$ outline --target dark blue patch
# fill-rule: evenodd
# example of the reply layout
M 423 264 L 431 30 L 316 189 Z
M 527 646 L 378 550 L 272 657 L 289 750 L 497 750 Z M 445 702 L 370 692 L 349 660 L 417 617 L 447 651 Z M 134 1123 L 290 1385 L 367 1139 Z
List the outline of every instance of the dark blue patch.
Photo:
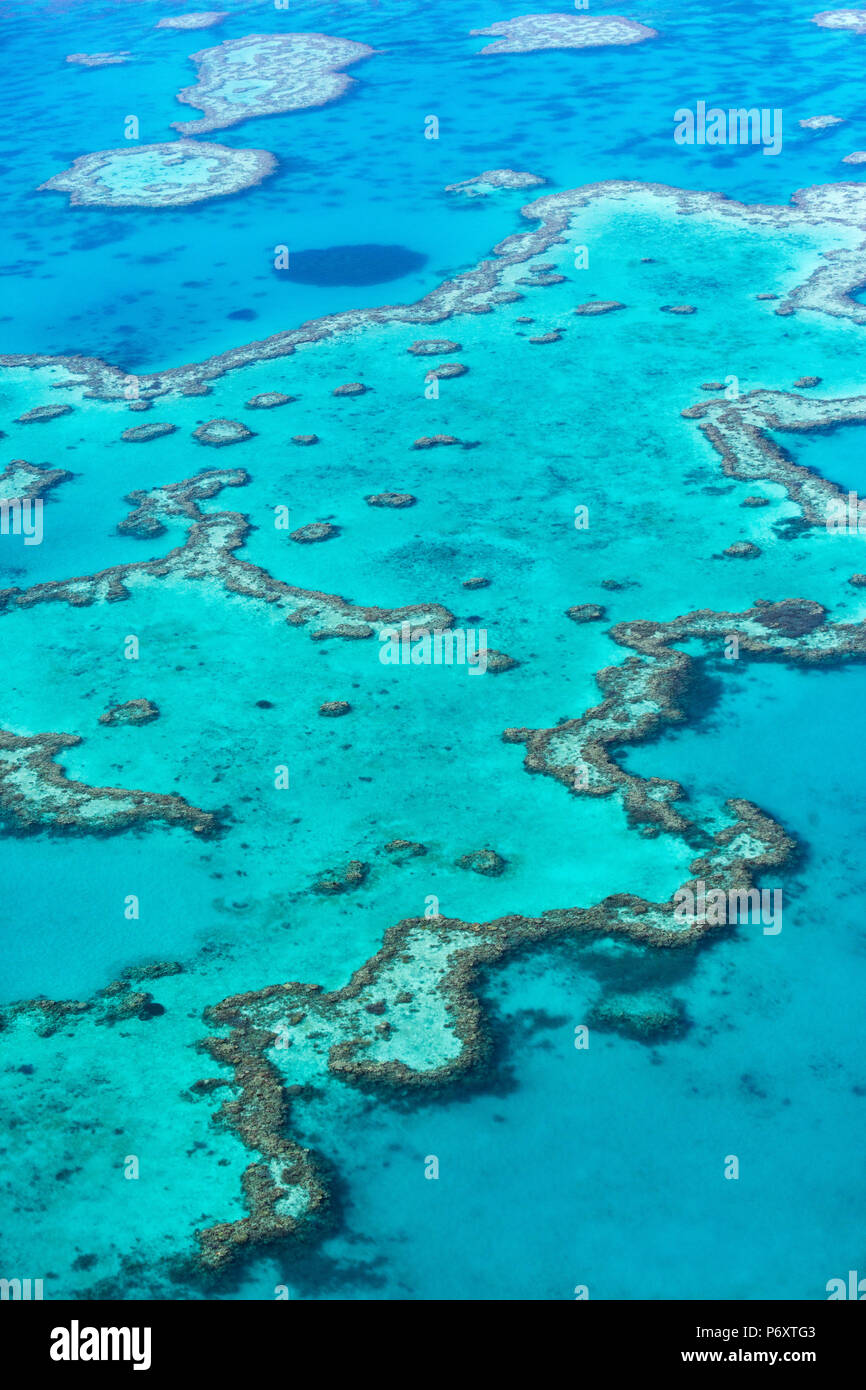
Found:
M 399 279 L 422 268 L 428 259 L 425 255 L 400 245 L 364 244 L 291 252 L 289 269 L 275 271 L 279 278 L 300 283 L 324 286 L 355 286 L 376 284 Z

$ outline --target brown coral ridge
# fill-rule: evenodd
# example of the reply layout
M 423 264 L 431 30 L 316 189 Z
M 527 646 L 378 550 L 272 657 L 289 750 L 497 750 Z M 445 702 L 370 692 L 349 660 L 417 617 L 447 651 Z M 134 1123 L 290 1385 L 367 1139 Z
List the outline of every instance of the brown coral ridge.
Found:
M 723 930 L 696 918 L 679 926 L 674 915 L 677 893 L 665 903 L 652 903 L 629 894 L 616 894 L 591 907 L 555 910 L 534 918 L 511 915 L 483 924 L 439 917 L 406 919 L 387 929 L 380 950 L 357 971 L 343 989 L 326 993 L 319 985 L 291 982 L 231 997 L 205 1010 L 205 1021 L 230 1033 L 205 1039 L 203 1049 L 231 1068 L 240 1097 L 222 1106 L 217 1118 L 235 1129 L 247 1146 L 272 1161 L 249 1167 L 243 1183 L 251 1215 L 198 1233 L 203 1267 L 222 1269 L 238 1254 L 286 1234 L 309 1237 L 321 1229 L 329 1197 L 316 1157 L 286 1136 L 292 1120 L 288 1101 L 303 1089 L 291 1080 L 294 1037 L 309 1041 L 326 1072 L 361 1089 L 399 1095 L 456 1085 L 483 1084 L 494 1063 L 490 1035 L 476 987 L 478 973 L 512 952 L 566 936 L 590 941 L 601 936 L 626 938 L 647 948 L 695 948 Z M 796 847 L 776 823 L 747 801 L 727 802 L 732 821 L 712 838 L 704 855 L 692 862 L 690 888 L 700 879 L 709 886 L 747 893 L 760 872 L 786 864 Z M 453 1041 L 452 1054 L 444 1058 L 430 1054 L 423 1065 L 408 1064 L 403 1054 L 413 1046 L 413 1024 L 426 1004 L 427 1013 L 435 1007 Z M 294 1185 L 304 1187 L 303 1215 L 280 1213 L 281 1190 L 274 1174 L 274 1160 L 290 1163 Z M 416 952 L 426 961 L 436 956 L 438 968 L 411 970 Z M 414 982 L 410 991 L 401 980 L 407 966 Z
M 458 315 L 490 312 L 497 304 L 513 300 L 515 294 L 501 288 L 510 268 L 531 260 L 563 239 L 575 214 L 599 201 L 650 203 L 656 199 L 687 215 L 717 215 L 749 225 L 776 227 L 811 227 L 837 224 L 862 231 L 865 220 L 862 184 L 854 182 L 821 185 L 797 191 L 788 205 L 745 205 L 719 194 L 689 191 L 665 185 L 623 180 L 609 180 L 539 197 L 520 208 L 522 217 L 538 226 L 506 237 L 493 248 L 491 257 L 438 286 L 416 303 L 340 312 L 229 350 L 199 363 L 188 364 L 138 379 L 143 396 L 153 398 L 212 380 L 238 368 L 292 354 L 298 347 L 378 324 L 436 325 Z M 866 322 L 866 306 L 852 297 L 866 275 L 866 237 L 857 245 L 824 253 L 821 264 L 774 312 L 787 316 L 800 308 Z M 127 372 L 100 359 L 82 355 L 0 354 L 0 366 L 34 369 L 61 367 L 71 375 L 67 384 L 84 384 L 86 395 L 105 400 L 124 400 Z M 669 310 L 692 306 L 666 306 Z
M 411 354 L 418 356 L 443 355 L 462 350 L 461 343 L 444 338 L 438 339 L 418 340 L 412 343 L 407 350 Z
M 219 448 L 245 441 L 253 437 L 253 432 L 241 422 L 233 419 L 221 417 L 205 422 L 196 428 L 192 433 L 197 442 L 204 446 Z
M 353 382 L 340 385 L 332 391 L 332 395 L 336 397 L 355 397 L 366 394 L 370 389 L 367 385 L 359 382 Z
M 165 1012 L 149 991 L 133 988 L 139 984 L 182 973 L 183 966 L 175 961 L 153 961 L 146 964 L 126 968 L 118 978 L 86 1000 L 57 1000 L 43 996 L 0 1007 L 0 1030 L 21 1016 L 33 1016 L 37 1036 L 45 1038 L 52 1036 L 61 1029 L 68 1030 L 87 1016 L 97 1025 L 112 1025 L 135 1018 L 145 1023 Z
M 455 379 L 467 374 L 469 369 L 466 365 L 458 362 L 449 362 L 436 365 L 428 370 L 425 376 L 425 381 Z
M 305 524 L 291 533 L 289 539 L 300 544 L 316 544 L 339 536 L 341 528 L 330 522 L 324 520 Z
M 770 431 L 795 435 L 830 431 L 838 425 L 866 424 L 866 396 L 825 399 L 805 397 L 782 391 L 755 390 L 732 401 L 714 400 L 702 402 L 682 413 L 701 420 L 700 428 L 721 458 L 723 471 L 727 476 L 748 482 L 767 481 L 779 483 L 801 511 L 804 521 L 811 526 L 823 526 L 839 504 L 847 501 L 847 490 L 796 462 L 770 435 Z
M 45 423 L 61 417 L 72 412 L 72 407 L 68 404 L 55 404 L 35 407 L 27 411 L 17 418 L 16 423 L 22 424 L 29 423 Z
M 590 602 L 586 602 L 572 606 L 566 610 L 566 617 L 579 624 L 603 620 L 605 616 L 605 607 L 599 604 Z
M 106 726 L 123 725 L 141 725 L 150 723 L 159 718 L 160 711 L 156 704 L 145 698 L 137 698 L 111 707 L 99 716 L 99 723 Z
M 648 1000 L 625 993 L 604 997 L 592 1008 L 588 1017 L 589 1026 L 595 1029 L 613 1031 L 637 1041 L 653 1041 L 662 1037 L 672 1037 L 684 1033 L 687 1027 L 684 1009 L 680 1001 L 666 999 L 662 997 Z
M 392 491 L 387 491 L 377 494 L 368 495 L 365 499 L 368 505 L 379 508 L 404 509 L 414 506 L 417 500 L 413 494 Z
M 456 862 L 458 867 L 486 876 L 500 877 L 506 868 L 506 860 L 494 849 L 487 847 L 480 850 L 467 853 L 458 858 Z
M 226 592 L 280 608 L 291 626 L 308 626 L 312 637 L 367 638 L 381 628 L 409 622 L 414 630 L 442 631 L 451 627 L 454 619 L 450 611 L 438 604 L 420 604 L 394 609 L 356 606 L 338 596 L 298 588 L 273 577 L 269 572 L 236 556 L 251 528 L 245 516 L 235 512 L 202 513 L 197 502 L 215 495 L 224 486 L 239 486 L 248 480 L 244 470 L 210 470 L 177 484 L 129 495 L 136 507 L 121 525 L 138 535 L 155 535 L 166 520 L 183 516 L 192 521 L 185 541 L 160 558 L 117 565 L 91 575 L 41 583 L 23 591 L 17 588 L 0 590 L 0 617 L 15 609 L 26 609 L 41 603 L 59 601 L 78 607 L 130 599 L 130 585 L 139 577 L 180 579 L 190 582 L 218 582 Z
M 611 299 L 610 301 L 589 301 L 576 306 L 573 311 L 577 316 L 598 316 L 626 309 L 626 304 Z
M 756 544 L 746 541 L 731 543 L 722 553 L 724 557 L 733 558 L 755 558 L 761 554 L 761 550 Z
M 196 1231 L 202 1265 L 206 1271 L 220 1272 L 240 1253 L 265 1246 L 284 1236 L 310 1237 L 321 1224 L 328 1195 L 314 1154 L 286 1135 L 290 1119 L 289 1100 L 278 1073 L 262 1054 L 274 1038 L 251 1027 L 242 1034 L 206 1039 L 203 1048 L 217 1061 L 230 1068 L 240 1095 L 224 1102 L 213 1119 L 238 1134 L 246 1148 L 261 1156 L 243 1172 L 242 1184 L 249 1212 L 245 1217 Z M 301 1193 L 301 1214 L 285 1208 Z
M 320 895 L 330 896 L 341 894 L 361 886 L 366 880 L 369 875 L 370 867 L 366 862 L 359 860 L 352 860 L 342 869 L 330 869 L 325 871 L 314 885 L 313 891 Z
M 164 523 L 167 519 L 183 519 L 194 520 L 202 516 L 198 502 L 213 499 L 224 487 L 239 487 L 248 484 L 249 476 L 243 469 L 206 470 L 186 479 L 147 491 L 137 490 L 127 495 L 124 500 L 133 504 L 133 509 L 125 519 L 118 523 L 117 529 L 120 533 L 150 538 L 164 534 L 167 528 Z
M 555 777 L 577 795 L 605 796 L 620 793 L 630 823 L 651 833 L 661 831 L 681 835 L 692 843 L 701 841 L 702 831 L 675 806 L 685 795 L 679 783 L 653 777 L 645 779 L 621 769 L 610 754 L 625 745 L 649 741 L 669 726 L 686 721 L 685 703 L 694 689 L 698 669 L 695 659 L 673 645 L 695 639 L 715 645 L 721 653 L 732 634 L 738 639 L 740 657 L 810 665 L 866 658 L 866 624 L 831 624 L 822 605 L 802 598 L 774 602 L 758 601 L 753 608 L 738 614 L 701 609 L 665 623 L 640 620 L 618 623 L 610 631 L 611 638 L 632 652 L 622 665 L 606 667 L 595 676 L 604 696 L 603 702 L 580 717 L 545 730 L 505 729 L 503 740 L 526 745 L 526 770 Z
M 172 423 L 164 422 L 153 422 L 123 430 L 120 437 L 123 442 L 147 442 L 173 434 L 179 428 Z M 135 403 L 140 409 L 142 405 L 149 405 L 148 401 Z
M 0 500 L 34 500 L 44 497 L 57 486 L 72 479 L 72 473 L 62 469 L 53 469 L 32 464 L 22 459 L 14 459 L 0 473 Z
M 132 789 L 92 786 L 68 778 L 56 759 L 62 751 L 80 745 L 82 738 L 59 732 L 20 737 L 0 729 L 0 814 L 7 834 L 30 835 L 45 829 L 66 834 L 113 834 L 159 822 L 171 826 L 181 826 L 204 838 L 220 833 L 226 813 L 203 811 L 176 794 L 162 794 Z
M 246 402 L 246 407 L 254 409 L 273 409 L 286 404 L 294 402 L 297 398 L 278 391 L 258 393 Z

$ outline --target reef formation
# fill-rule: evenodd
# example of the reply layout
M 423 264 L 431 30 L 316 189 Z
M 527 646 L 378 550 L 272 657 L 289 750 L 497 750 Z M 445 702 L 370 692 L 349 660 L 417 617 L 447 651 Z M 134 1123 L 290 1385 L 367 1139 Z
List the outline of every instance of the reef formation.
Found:
M 38 191 L 69 193 L 70 204 L 112 207 L 177 207 L 238 193 L 260 183 L 277 169 L 277 159 L 267 151 L 259 149 L 236 149 L 217 144 L 190 140 L 177 140 L 163 143 L 100 151 L 78 157 L 69 168 L 55 175 L 39 186 Z
M 341 69 L 372 55 L 374 50 L 364 44 L 316 33 L 251 35 L 191 54 L 198 71 L 196 84 L 177 92 L 177 100 L 204 113 L 195 120 L 172 123 L 182 136 L 199 136 L 236 125 L 251 118 L 322 106 L 340 98 L 354 82 Z
M 686 216 L 721 217 L 746 227 L 837 231 L 848 234 L 850 243 L 823 253 L 821 264 L 774 306 L 774 313 L 785 318 L 797 311 L 815 312 L 860 323 L 866 322 L 866 306 L 853 296 L 866 277 L 866 187 L 856 182 L 826 184 L 796 191 L 788 205 L 745 205 L 720 195 L 634 181 L 612 180 L 538 198 L 520 208 L 522 219 L 539 224 L 532 230 L 513 233 L 493 247 L 492 257 L 446 281 L 414 304 L 344 311 L 224 352 L 200 362 L 138 376 L 140 399 L 145 402 L 170 393 L 199 390 L 236 368 L 293 354 L 299 347 L 367 327 L 395 323 L 437 326 L 458 315 L 492 313 L 497 305 L 515 298 L 511 285 L 515 268 L 535 258 L 570 234 L 582 211 L 603 202 L 653 211 L 656 204 Z M 100 359 L 79 355 L 38 354 L 0 354 L 0 367 L 47 369 L 56 376 L 56 385 L 81 384 L 89 396 L 106 400 L 124 399 L 128 383 L 127 372 Z M 756 298 L 779 298 L 764 292 Z
M 251 1160 L 242 1180 L 247 1215 L 206 1226 L 198 1235 L 202 1268 L 224 1270 L 235 1257 L 281 1235 L 310 1235 L 324 1228 L 329 1202 L 328 1166 L 302 1140 L 304 1103 L 321 1080 L 335 1080 L 379 1094 L 406 1095 L 482 1077 L 491 1063 L 490 1032 L 478 985 L 483 970 L 521 948 L 561 938 L 625 941 L 644 951 L 696 951 L 723 933 L 698 915 L 685 922 L 674 914 L 676 895 L 654 902 L 623 891 L 595 903 L 477 922 L 437 915 L 405 918 L 389 928 L 378 951 L 338 990 L 300 981 L 267 984 L 209 1006 L 207 1051 L 224 1072 L 197 1081 L 198 1095 L 229 1088 L 217 1118 L 242 1140 Z M 733 797 L 709 817 L 692 814 L 679 783 L 630 773 L 619 760 L 621 750 L 685 722 L 703 671 L 701 659 L 678 648 L 695 643 L 711 655 L 734 638 L 744 658 L 815 667 L 865 659 L 863 624 L 832 622 L 821 603 L 788 598 L 731 612 L 703 609 L 663 622 L 635 619 L 615 624 L 609 637 L 627 653 L 622 663 L 597 672 L 601 704 L 550 727 L 505 729 L 503 742 L 523 749 L 526 772 L 554 779 L 570 796 L 619 797 L 630 825 L 647 837 L 680 836 L 694 852 L 685 888 L 699 882 L 747 898 L 761 876 L 792 864 L 797 848 L 785 829 L 750 800 Z M 250 480 L 244 469 L 212 469 L 177 482 L 128 493 L 129 512 L 117 530 L 146 540 L 184 523 L 187 537 L 163 556 L 0 593 L 0 616 L 55 601 L 78 608 L 130 599 L 140 584 L 191 584 L 253 601 L 290 627 L 304 626 L 313 638 L 371 639 L 384 628 L 408 623 L 412 634 L 451 627 L 453 615 L 439 603 L 375 609 L 286 583 L 241 556 L 252 525 L 240 512 L 202 509 L 226 487 L 244 488 Z M 620 183 L 541 198 L 522 211 L 538 227 L 500 242 L 492 260 L 441 287 L 419 305 L 337 316 L 201 364 L 139 378 L 146 403 L 170 392 L 200 395 L 216 375 L 349 329 L 385 322 L 436 324 L 460 313 L 488 312 L 501 302 L 522 263 L 564 238 L 580 210 L 601 197 L 627 203 L 661 198 L 685 216 L 703 212 L 759 225 L 812 226 L 826 217 L 862 229 L 862 195 L 851 185 L 804 191 L 789 208 L 750 208 L 708 195 Z M 1 735 L 0 740 L 0 810 L 14 830 L 102 834 L 159 819 L 203 836 L 220 833 L 221 812 L 199 810 L 177 796 L 87 786 L 66 779 L 55 758 L 80 740 L 71 734 Z M 711 400 L 685 410 L 716 448 L 729 477 L 780 482 L 810 525 L 821 525 L 840 488 L 790 459 L 769 436 L 866 422 L 866 398 L 809 399 L 786 392 L 756 391 L 732 400 Z M 780 305 L 857 318 L 859 305 L 852 297 L 863 245 L 832 256 Z M 590 1022 L 642 1038 L 673 1034 L 685 1026 L 681 1011 L 662 998 L 626 999 L 614 993 L 600 1002 Z M 120 400 L 120 371 L 90 359 L 15 358 L 14 365 L 58 370 L 57 386 L 82 377 L 93 395 Z M 310 891 L 340 899 L 366 881 L 367 860 L 353 859 L 321 874 Z M 6 486 L 44 490 L 70 475 L 18 462 L 5 470 Z M 158 716 L 155 704 L 141 698 L 111 706 L 99 721 L 107 726 L 146 724 Z M 220 418 L 195 430 L 199 442 L 219 444 L 250 436 L 242 422 Z M 508 879 L 504 857 L 488 847 L 461 857 L 469 872 Z M 124 988 L 114 1004 L 121 1017 L 156 1017 L 147 992 Z M 463 351 L 458 341 L 420 338 L 407 350 L 419 359 Z M 307 542 L 339 535 L 339 526 L 310 522 L 289 538 Z M 415 500 L 409 492 L 368 493 L 369 505 L 403 509 Z M 602 620 L 602 606 L 585 602 L 567 610 L 575 624 Z M 318 705 L 323 719 L 339 718 L 353 711 L 348 699 L 330 699 Z M 587 319 L 625 306 L 613 300 L 578 305 L 574 312 Z M 461 445 L 456 435 L 439 434 L 416 439 L 415 449 Z M 294 399 L 276 390 L 249 399 L 250 407 L 266 409 Z M 425 846 L 402 838 L 384 846 L 387 853 L 421 856 Z M 32 1001 L 50 1023 L 68 1015 L 57 1001 Z M 491 649 L 489 670 L 505 670 L 517 663 Z M 530 282 L 543 286 L 552 268 L 536 264 Z M 479 590 L 489 582 L 477 575 L 463 586 Z M 566 626 L 571 640 L 594 635 Z M 537 342 L 559 341 L 559 332 L 536 337 Z
M 470 31 L 472 37 L 495 37 L 497 41 L 481 49 L 480 54 L 526 53 L 550 49 L 580 49 L 592 47 L 633 45 L 657 37 L 657 31 L 638 22 L 617 16 L 573 15 L 555 13 L 551 14 L 533 14 L 495 23 L 485 28 Z

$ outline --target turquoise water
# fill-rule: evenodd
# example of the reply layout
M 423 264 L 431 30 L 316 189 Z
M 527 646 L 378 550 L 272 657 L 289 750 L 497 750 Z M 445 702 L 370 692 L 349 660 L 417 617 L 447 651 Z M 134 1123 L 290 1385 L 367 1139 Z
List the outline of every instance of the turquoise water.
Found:
M 212 576 L 127 572 L 127 601 L 12 605 L 3 615 L 2 730 L 24 737 L 59 731 L 82 740 L 58 756 L 67 776 L 89 787 L 147 789 L 227 816 L 215 838 L 149 820 L 112 834 L 3 819 L 3 1001 L 90 1000 L 131 966 L 171 959 L 183 972 L 143 983 L 165 1013 L 104 1023 L 96 1009 L 47 1031 L 38 1008 L 9 1015 L 1 1033 L 3 1273 L 45 1278 L 46 1296 L 271 1298 L 283 1283 L 295 1298 L 573 1298 L 579 1285 L 593 1298 L 813 1298 L 864 1257 L 861 846 L 859 719 L 866 675 L 859 665 L 802 669 L 700 653 L 697 700 L 684 725 L 616 757 L 630 772 L 680 781 L 689 815 L 715 829 L 726 797 L 750 798 L 796 839 L 800 855 L 783 875 L 786 926 L 777 938 L 740 925 L 698 950 L 659 950 L 606 937 L 545 942 L 482 971 L 476 984 L 492 1041 L 491 1064 L 442 1089 L 359 1088 L 325 1069 L 293 1105 L 285 1132 L 320 1155 L 331 1192 L 331 1226 L 306 1243 L 288 1236 L 211 1282 L 197 1265 L 195 1230 L 245 1215 L 241 1173 L 257 1155 L 211 1117 L 226 1093 L 189 1090 L 201 1078 L 229 1073 L 202 1053 L 205 1009 L 234 994 L 296 979 L 337 991 L 380 947 L 385 930 L 438 899 L 442 914 L 470 923 L 594 904 L 617 892 L 664 902 L 689 876 L 695 850 L 676 835 L 641 836 L 616 797 L 574 797 L 553 778 L 529 774 L 504 728 L 549 728 L 598 704 L 597 672 L 626 658 L 611 625 L 792 597 L 818 599 L 837 623 L 864 621 L 862 538 L 786 526 L 799 513 L 778 483 L 732 480 L 686 410 L 732 373 L 747 390 L 789 391 L 801 375 L 819 376 L 822 400 L 862 392 L 863 327 L 817 312 L 780 316 L 757 293 L 787 294 L 853 235 L 842 223 L 776 225 L 600 198 L 532 259 L 566 277 L 485 314 L 460 313 L 438 325 L 379 322 L 219 376 L 207 396 L 166 395 L 140 416 L 19 365 L 0 369 L 4 454 L 72 473 L 46 497 L 42 546 L 0 535 L 0 583 L 19 589 L 163 558 L 189 534 L 185 517 L 148 539 L 118 532 L 128 497 L 219 467 L 249 475 L 199 504 L 206 518 L 237 511 L 251 523 L 240 556 L 285 583 L 372 609 L 438 603 L 520 664 L 499 674 L 380 664 L 377 641 L 315 640 L 268 601 L 224 589 Z M 0 5 L 8 94 L 0 137 L 5 193 L 2 352 L 95 355 L 132 373 L 169 369 L 341 310 L 414 302 L 530 224 L 518 210 L 536 195 L 620 177 L 784 205 L 796 189 L 858 176 L 841 156 L 866 144 L 860 75 L 865 37 L 816 29 L 810 7 L 658 6 L 632 13 L 661 36 L 630 48 L 481 57 L 469 31 L 512 15 L 501 5 L 235 5 L 221 27 L 193 34 L 154 30 L 164 3 Z M 280 168 L 258 189 L 184 209 L 84 209 L 35 187 L 84 153 L 122 146 L 124 117 L 137 114 L 143 143 L 171 140 L 194 51 L 249 34 L 312 31 L 358 40 L 378 51 L 349 70 L 356 83 L 333 105 L 248 121 L 206 138 L 274 152 Z M 783 153 L 675 146 L 672 110 L 698 101 L 784 109 Z M 797 461 L 844 488 L 863 488 L 857 427 L 779 438 Z M 682 1027 L 638 1038 L 597 1022 L 599 1005 L 625 1000 L 674 1008 Z M 529 170 L 550 186 L 466 200 L 444 186 L 496 168 Z M 191 437 L 204 421 L 242 419 L 255 436 L 214 454 Z M 160 718 L 142 726 L 99 724 L 102 712 L 136 698 L 154 701 Z M 315 888 L 355 859 L 370 866 L 362 885 L 332 897 Z M 63 63 L 66 53 L 131 50 L 127 65 L 86 70 Z M 424 373 L 442 359 L 469 367 L 428 400 Z M 456 861 L 490 847 L 506 862 L 499 877 L 472 873 Z M 274 272 L 277 244 L 314 255 L 297 279 Z M 410 355 L 413 340 L 442 335 L 460 344 L 443 359 Z M 60 399 L 74 410 L 47 424 L 18 424 L 22 412 Z M 157 420 L 176 431 L 144 445 L 124 443 L 122 430 Z M 289 532 L 328 519 L 340 533 L 322 544 L 298 545 Z M 372 508 L 364 499 L 387 490 L 413 494 L 411 508 Z M 625 311 L 576 318 L 575 303 L 618 299 Z M 816 136 L 796 121 L 830 112 L 847 122 Z M 605 620 L 576 626 L 567 608 L 602 603 Z M 439 433 L 474 446 L 412 449 L 413 440 Z M 272 411 L 246 405 L 266 390 L 295 398 Z M 394 838 L 425 845 L 417 858 L 387 852 Z M 761 549 L 748 561 L 722 555 L 741 540 Z M 346 718 L 319 716 L 330 700 L 350 701 Z M 367 384 L 359 398 L 333 397 L 341 383 Z M 590 246 L 590 268 L 575 268 L 574 245 Z M 587 1023 L 590 1049 L 574 1048 L 574 1027 Z M 427 115 L 439 116 L 440 139 L 423 139 Z M 127 1155 L 139 1157 L 140 1178 L 123 1179 Z M 738 1182 L 722 1175 L 730 1154 L 740 1159 Z M 589 530 L 575 530 L 575 507 L 589 508 Z

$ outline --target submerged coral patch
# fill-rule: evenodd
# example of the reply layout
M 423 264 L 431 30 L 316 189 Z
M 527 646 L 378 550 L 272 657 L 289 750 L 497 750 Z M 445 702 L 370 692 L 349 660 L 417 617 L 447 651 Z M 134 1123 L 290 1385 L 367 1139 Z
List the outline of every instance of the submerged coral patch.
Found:
M 510 169 L 486 170 L 478 175 L 446 186 L 444 192 L 461 195 L 468 198 L 479 198 L 488 197 L 492 193 L 503 190 L 508 191 L 542 186 L 548 181 L 544 178 L 524 171 L 517 171 Z
M 262 149 L 236 149 L 217 144 L 185 140 L 101 151 L 77 157 L 70 168 L 49 178 L 37 190 L 69 193 L 71 205 L 92 205 L 108 207 L 171 207 L 188 205 L 216 197 L 228 196 L 259 184 L 277 168 L 277 161 L 273 155 Z
M 335 537 L 339 535 L 339 528 L 330 522 L 324 521 L 308 523 L 291 533 L 289 539 L 302 544 L 309 544 L 322 542 Z
M 461 344 L 445 338 L 436 339 L 417 340 L 408 347 L 407 352 L 417 356 L 440 355 L 461 351 Z
M 439 364 L 429 369 L 425 375 L 425 380 L 445 380 L 454 379 L 466 375 L 469 369 L 464 363 L 453 362 Z
M 67 55 L 65 61 L 72 65 L 94 68 L 126 64 L 131 56 L 130 51 L 117 51 L 118 52 L 84 53 L 75 53 Z
M 122 442 L 149 442 L 173 433 L 177 430 L 177 426 L 169 422 L 151 422 L 139 426 L 129 427 L 122 432 L 121 436 Z
M 343 384 L 333 389 L 332 395 L 339 398 L 352 397 L 356 397 L 364 394 L 370 389 L 364 383 L 357 382 Z
M 207 11 L 209 12 L 193 12 L 181 15 L 164 17 L 159 20 L 155 27 L 159 29 L 167 29 L 185 31 L 194 31 L 216 26 L 228 17 L 226 12 Z
M 152 722 L 159 717 L 159 708 L 150 700 L 143 698 L 138 698 L 111 707 L 99 716 L 99 723 L 106 726 L 123 725 L 140 725 Z
M 28 423 L 41 423 L 48 422 L 72 412 L 72 407 L 67 404 L 56 404 L 35 407 L 25 412 L 17 418 L 17 423 L 21 424 Z
M 614 45 L 632 45 L 657 37 L 657 31 L 641 23 L 617 16 L 596 16 L 553 13 L 526 15 L 495 23 L 486 28 L 469 31 L 472 37 L 495 37 L 497 41 L 481 49 L 480 54 L 525 53 L 549 49 L 576 49 Z
M 575 306 L 574 314 L 581 316 L 597 316 L 625 309 L 626 305 L 618 301 L 612 300 L 608 301 L 591 301 Z
M 226 418 L 215 418 L 200 425 L 192 433 L 197 442 L 202 445 L 218 448 L 245 441 L 253 437 L 253 432 L 246 426 L 242 422 Z
M 246 402 L 247 408 L 258 409 L 272 409 L 291 402 L 297 398 L 278 391 L 258 393 Z
M 801 128 L 820 131 L 832 128 L 839 124 L 843 123 L 844 119 L 831 114 L 826 114 L 802 119 L 797 123 Z
M 409 493 L 387 491 L 382 493 L 368 495 L 365 499 L 368 505 L 380 508 L 403 509 L 413 506 L 416 502 L 415 496 Z
M 112 834 L 157 822 L 183 826 L 200 836 L 216 834 L 220 828 L 220 816 L 194 807 L 177 794 L 161 794 L 138 790 L 90 786 L 67 777 L 56 759 L 59 754 L 82 743 L 79 737 L 58 733 L 22 737 L 0 730 L 0 817 L 6 833 L 28 835 L 43 829 L 66 834 Z
M 829 29 L 844 30 L 860 33 L 866 33 L 866 10 L 860 9 L 843 9 L 834 11 L 824 11 L 813 16 L 811 21 L 820 27 Z

